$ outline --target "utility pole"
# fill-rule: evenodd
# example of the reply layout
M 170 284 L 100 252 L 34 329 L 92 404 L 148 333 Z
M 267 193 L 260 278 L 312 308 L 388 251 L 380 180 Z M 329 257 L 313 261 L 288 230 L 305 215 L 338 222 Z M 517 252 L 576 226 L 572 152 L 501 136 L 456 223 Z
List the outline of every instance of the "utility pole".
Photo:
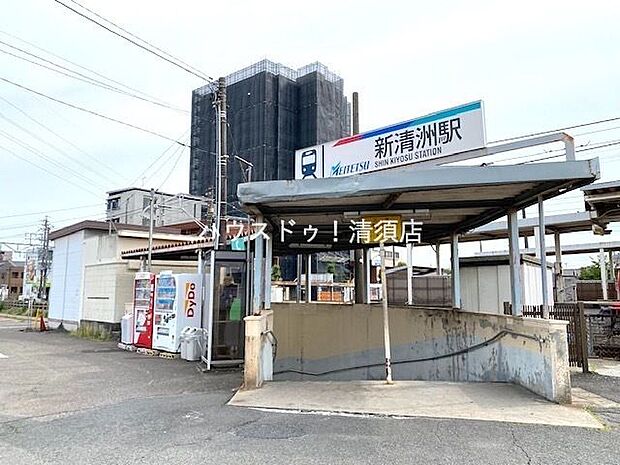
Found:
M 220 126 L 219 131 L 220 140 L 219 141 L 219 153 L 218 162 L 219 166 L 218 173 L 220 177 L 219 187 L 220 191 L 218 210 L 219 216 L 218 230 L 219 234 L 218 242 L 221 247 L 225 248 L 226 244 L 226 227 L 228 190 L 227 175 L 228 162 L 227 145 L 227 108 L 226 79 L 221 76 L 218 81 L 218 86 L 217 107 L 219 115 L 218 121 Z
M 149 227 L 148 250 L 147 268 L 151 272 L 152 258 L 153 236 L 154 222 L 155 192 L 153 188 L 151 188 L 150 195 L 150 202 Z
M 366 281 L 365 276 L 366 268 L 364 262 L 365 255 L 363 249 L 356 249 L 354 252 L 354 277 L 355 299 L 355 303 L 365 303 L 367 294 L 366 289 Z M 359 134 L 359 101 L 358 92 L 353 92 L 352 99 L 352 134 L 354 135 Z
M 47 299 L 45 291 L 49 266 L 50 265 L 49 248 L 49 239 L 50 225 L 47 215 L 43 222 L 43 228 L 41 242 L 42 240 L 42 247 L 39 252 L 39 261 L 40 271 L 38 291 L 37 295 L 39 299 Z

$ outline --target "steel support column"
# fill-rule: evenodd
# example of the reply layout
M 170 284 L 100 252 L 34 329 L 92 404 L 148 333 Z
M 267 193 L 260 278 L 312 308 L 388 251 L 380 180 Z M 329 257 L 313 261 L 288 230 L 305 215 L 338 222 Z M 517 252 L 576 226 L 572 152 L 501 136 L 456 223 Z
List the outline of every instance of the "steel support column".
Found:
M 548 281 L 547 276 L 547 262 L 546 257 L 545 234 L 544 200 L 542 196 L 538 196 L 538 214 L 539 218 L 537 244 L 537 249 L 540 260 L 541 272 L 542 304 L 543 302 L 543 318 L 548 319 L 549 317 Z
M 517 210 L 512 209 L 508 211 L 508 224 L 509 246 L 509 257 L 511 292 L 512 316 L 522 316 L 522 297 L 521 266 Z
M 365 303 L 370 305 L 371 301 L 371 288 L 370 284 L 371 278 L 371 262 L 372 264 L 371 255 L 371 249 L 369 248 L 364 250 L 365 268 L 365 275 L 364 273 L 365 284 L 366 298 Z
M 271 309 L 271 285 L 272 263 L 272 249 L 273 237 L 271 237 L 265 241 L 265 249 L 264 272 L 264 309 Z
M 413 285 L 412 281 L 413 277 L 413 244 L 409 243 L 406 246 L 407 258 L 406 256 L 407 263 L 407 267 L 406 271 L 407 277 L 407 301 L 408 305 L 413 305 Z
M 453 233 L 451 237 L 451 267 L 452 295 L 452 304 L 453 308 L 460 309 L 461 307 L 461 294 L 460 271 L 458 244 L 459 236 L 457 233 Z
M 259 314 L 263 307 L 263 299 L 264 277 L 263 275 L 264 271 L 264 265 L 263 261 L 264 257 L 264 247 L 262 235 L 258 234 L 254 240 L 254 268 L 253 291 L 253 308 L 252 308 L 254 315 Z M 259 223 L 263 222 L 263 216 L 258 216 L 255 220 Z
M 601 280 L 602 293 L 604 302 L 608 300 L 607 278 L 606 263 L 606 258 L 604 249 L 601 248 L 599 252 L 599 261 Z
M 306 254 L 306 265 L 305 282 L 306 296 L 306 300 L 305 298 L 306 303 L 311 303 L 311 254 Z
M 301 303 L 302 301 L 301 294 L 302 296 L 302 282 L 303 256 L 302 254 L 298 254 L 297 257 L 296 271 L 297 275 L 296 290 L 296 303 Z
M 565 302 L 565 295 L 563 275 L 562 262 L 561 239 L 560 232 L 556 230 L 554 233 L 554 241 L 555 259 L 554 270 L 556 277 L 556 298 L 558 302 Z

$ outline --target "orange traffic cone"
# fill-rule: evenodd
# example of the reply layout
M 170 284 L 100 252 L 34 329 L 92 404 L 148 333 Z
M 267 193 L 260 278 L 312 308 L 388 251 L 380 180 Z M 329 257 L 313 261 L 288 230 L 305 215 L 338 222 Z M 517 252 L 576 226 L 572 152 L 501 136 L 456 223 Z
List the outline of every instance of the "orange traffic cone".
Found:
M 39 331 L 42 332 L 47 331 L 47 329 L 43 314 L 42 312 L 40 315 L 40 324 Z

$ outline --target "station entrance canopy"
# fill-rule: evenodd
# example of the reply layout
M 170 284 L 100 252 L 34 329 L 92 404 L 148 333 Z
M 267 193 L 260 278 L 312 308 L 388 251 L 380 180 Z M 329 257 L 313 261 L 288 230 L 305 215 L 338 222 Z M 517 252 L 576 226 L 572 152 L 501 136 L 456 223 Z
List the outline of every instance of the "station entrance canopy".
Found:
M 461 234 L 507 215 L 509 211 L 521 209 L 591 183 L 600 176 L 598 159 L 514 165 L 488 166 L 438 166 L 421 169 L 418 164 L 366 174 L 334 178 L 255 182 L 238 185 L 238 197 L 244 209 L 272 227 L 274 252 L 284 254 L 306 253 L 329 250 L 348 250 L 376 245 L 356 242 L 351 221 L 372 216 L 396 217 L 403 221 L 415 220 L 420 226 L 421 244 L 434 244 L 447 239 L 453 234 Z M 391 243 L 404 245 L 405 240 Z

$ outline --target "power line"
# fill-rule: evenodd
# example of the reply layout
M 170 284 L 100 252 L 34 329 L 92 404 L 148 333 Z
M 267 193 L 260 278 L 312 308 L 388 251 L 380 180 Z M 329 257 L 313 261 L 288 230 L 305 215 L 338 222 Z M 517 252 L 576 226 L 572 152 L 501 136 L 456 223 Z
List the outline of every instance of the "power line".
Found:
M 166 166 L 167 162 L 173 159 L 179 152 L 180 150 L 182 153 L 183 147 L 176 147 L 174 151 L 170 154 L 157 169 L 145 179 L 150 180 L 154 179 L 157 174 Z
M 209 81 L 213 81 L 213 79 L 195 68 L 185 63 L 181 60 L 140 38 L 110 21 L 98 14 L 75 1 L 70 0 L 75 4 L 94 15 L 110 24 L 129 35 L 146 44 L 153 49 L 147 47 L 124 35 L 108 27 L 100 22 L 77 10 L 59 0 L 53 0 L 57 3 L 87 20 L 95 24 L 113 34 L 152 54 L 187 72 L 204 80 Z M 174 59 L 171 59 L 161 54 L 162 53 Z
M 115 175 L 121 177 L 125 177 L 112 168 L 98 160 L 98 159 L 62 136 L 44 124 L 40 122 L 31 116 L 21 108 L 5 98 L 0 95 L 0 99 L 21 113 L 27 118 L 39 126 L 45 129 L 52 134 L 64 142 L 68 144 L 83 154 L 91 160 L 109 171 Z M 103 176 L 107 179 L 110 180 L 107 176 Z M 102 175 L 99 171 L 98 175 Z
M 172 167 L 169 171 L 168 174 L 157 189 L 158 190 L 162 188 L 162 187 L 167 181 L 170 177 L 172 173 L 175 169 L 179 161 L 183 154 L 184 150 L 185 149 L 181 148 L 180 152 L 174 163 Z
M 175 141 L 170 145 L 146 168 L 136 177 L 132 183 L 132 185 L 136 184 L 156 163 L 164 157 L 166 153 L 176 145 Z M 179 140 L 185 137 L 189 130 L 188 128 L 179 138 Z M 150 178 L 152 175 L 148 177 Z
M 63 181 L 73 185 L 78 188 L 87 192 L 93 195 L 98 196 L 100 195 L 75 183 L 71 180 L 63 177 L 35 163 L 29 159 L 22 156 L 5 147 L 0 146 L 0 150 L 1 149 L 9 153 L 15 157 L 32 165 L 47 173 L 52 175 Z
M 81 176 L 78 172 L 64 166 L 55 160 L 42 153 L 42 152 L 23 141 L 4 131 L 0 130 L 0 135 L 22 148 L 27 150 L 43 160 L 49 163 L 53 166 L 61 170 L 64 170 L 75 176 L 82 181 L 90 185 L 91 181 L 86 178 Z
M 3 119 L 24 132 L 36 140 L 50 147 L 70 160 L 76 163 L 86 170 L 92 172 L 97 176 L 101 176 L 101 174 L 96 172 L 89 166 L 84 164 L 78 159 L 74 158 L 64 151 L 60 149 L 53 144 L 43 139 L 36 134 L 30 131 L 6 116 L 0 112 L 0 119 Z M 66 167 L 54 160 L 54 163 L 60 168 L 71 172 L 89 183 L 98 184 L 103 187 L 105 187 L 97 181 L 91 180 L 81 173 L 73 170 L 72 168 Z
M 60 209 L 49 210 L 34 212 L 17 214 L 0 216 L 0 221 L 8 218 L 12 218 L 28 216 L 32 216 L 51 213 L 66 211 L 83 209 L 96 207 L 101 205 L 99 204 L 92 204 L 90 205 L 86 205 L 75 207 L 71 207 Z
M 620 145 L 620 139 L 615 141 L 611 141 L 608 143 L 600 143 L 604 145 L 601 145 L 589 147 L 583 145 L 579 147 L 586 147 L 574 151 L 577 153 L 585 152 L 586 151 L 595 150 L 607 147 L 613 146 Z M 519 165 L 526 164 L 528 163 L 542 161 L 549 159 L 557 158 L 565 155 L 565 153 L 561 153 L 559 154 L 553 155 L 541 158 L 534 160 L 530 160 L 523 162 L 517 164 Z M 562 148 L 557 150 L 563 150 Z
M 138 40 L 155 50 L 166 55 L 177 62 L 182 64 L 198 73 L 204 75 L 203 79 L 209 81 L 213 81 L 215 80 L 197 68 L 189 64 L 175 56 L 136 35 L 131 32 L 81 4 L 75 0 L 68 0 L 102 20 L 137 40 Z
M 66 166 L 43 153 L 39 150 L 20 139 L 0 129 L 0 135 L 22 148 L 27 150 L 48 163 L 62 171 L 65 171 L 74 176 L 78 179 L 90 186 L 94 184 L 93 181 L 83 175 L 79 172 L 70 167 Z M 98 184 L 101 189 L 105 186 Z M 0 114 L 0 119 L 4 116 Z
M 0 52 L 43 68 L 62 75 L 94 86 L 156 105 L 161 107 L 188 114 L 191 112 L 165 103 L 158 102 L 149 98 L 146 98 L 111 85 L 99 80 L 95 79 L 49 60 L 9 44 L 0 40 L 0 44 L 7 46 L 57 67 L 60 69 L 56 69 L 5 50 L 0 49 Z M 60 70 L 67 70 L 69 73 Z
M 189 146 L 181 142 L 170 137 L 149 129 L 143 128 L 139 126 L 111 117 L 102 114 L 70 103 L 50 96 L 0 76 L 0 80 L 29 92 L 69 107 L 119 124 L 168 140 L 179 144 L 185 147 L 189 147 Z M 197 148 L 196 148 L 198 150 L 202 150 Z
M 132 87 L 98 72 L 90 68 L 86 67 L 39 46 L 22 38 L 16 36 L 5 31 L 0 30 L 0 34 L 5 35 L 34 48 L 66 62 L 78 68 L 93 74 L 99 77 L 137 93 L 165 104 L 170 104 L 164 100 Z
M 562 132 L 567 130 L 572 129 L 606 123 L 620 120 L 620 116 L 611 118 L 584 123 L 566 127 L 549 130 L 542 131 L 514 137 L 502 139 L 490 142 L 488 144 L 493 144 L 521 139 L 543 135 L 556 132 Z

